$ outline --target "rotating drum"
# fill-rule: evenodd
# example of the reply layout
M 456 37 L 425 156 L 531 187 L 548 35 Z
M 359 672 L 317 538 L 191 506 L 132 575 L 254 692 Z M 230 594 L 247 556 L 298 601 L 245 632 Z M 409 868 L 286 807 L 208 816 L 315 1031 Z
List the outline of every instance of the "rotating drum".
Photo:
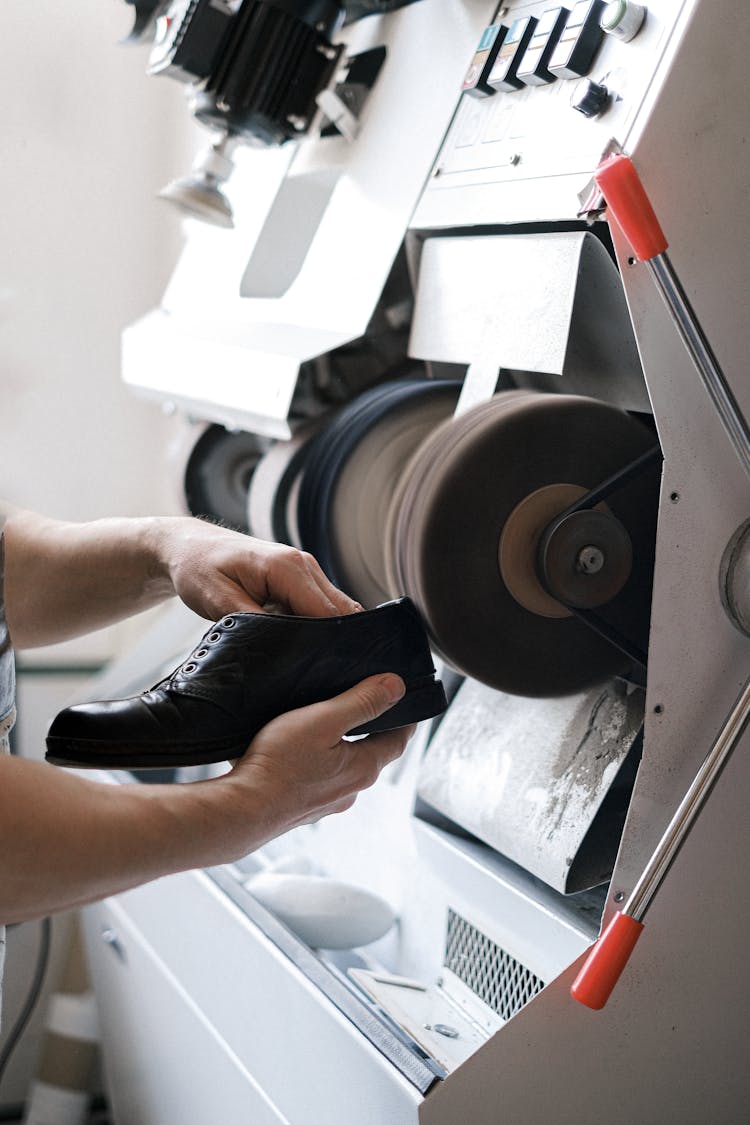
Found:
M 460 387 L 456 382 L 407 378 L 375 387 L 344 408 L 326 430 L 319 434 L 306 462 L 299 493 L 298 514 L 302 546 L 314 554 L 331 579 L 369 608 L 389 598 L 386 576 L 385 525 L 391 501 L 404 467 L 426 436 L 454 411 Z
M 633 662 L 549 594 L 538 577 L 536 548 L 547 526 L 580 497 L 656 445 L 652 431 L 625 412 L 594 399 L 524 390 L 503 392 L 458 418 L 445 422 L 426 439 L 403 473 L 386 521 L 387 582 L 390 596 L 409 595 L 422 611 L 439 654 L 457 670 L 499 690 L 525 696 L 560 695 L 578 691 L 609 676 L 628 673 Z M 660 470 L 653 468 L 606 498 L 606 513 L 598 511 L 592 523 L 611 521 L 624 531 L 611 549 L 617 577 L 609 603 L 598 609 L 610 625 L 646 647 Z
M 290 519 L 290 509 L 295 509 L 301 476 L 313 439 L 321 427 L 321 422 L 317 420 L 300 427 L 290 440 L 274 442 L 259 462 L 252 476 L 247 497 L 247 521 L 253 535 L 265 540 L 299 546 L 296 518 Z
M 255 469 L 272 442 L 269 438 L 243 431 L 231 432 L 219 425 L 211 424 L 203 431 L 193 447 L 184 470 L 184 491 L 187 508 L 192 515 L 210 518 L 243 532 L 248 532 L 247 501 L 248 491 Z

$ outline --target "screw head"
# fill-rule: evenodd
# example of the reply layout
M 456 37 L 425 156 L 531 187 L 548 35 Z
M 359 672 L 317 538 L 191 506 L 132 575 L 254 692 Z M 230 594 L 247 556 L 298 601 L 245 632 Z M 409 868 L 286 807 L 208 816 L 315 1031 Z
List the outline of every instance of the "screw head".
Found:
M 579 552 L 576 562 L 577 569 L 581 572 L 587 574 L 595 574 L 602 570 L 606 560 L 604 553 L 599 547 L 592 545 L 588 545 Z

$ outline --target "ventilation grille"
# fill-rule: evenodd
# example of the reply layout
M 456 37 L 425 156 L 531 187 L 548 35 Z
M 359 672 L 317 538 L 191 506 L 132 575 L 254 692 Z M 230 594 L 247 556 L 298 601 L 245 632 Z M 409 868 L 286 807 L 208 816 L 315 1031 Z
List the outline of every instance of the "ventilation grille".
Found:
M 461 916 L 449 909 L 444 965 L 505 1021 L 510 1019 L 544 987 L 544 982 Z

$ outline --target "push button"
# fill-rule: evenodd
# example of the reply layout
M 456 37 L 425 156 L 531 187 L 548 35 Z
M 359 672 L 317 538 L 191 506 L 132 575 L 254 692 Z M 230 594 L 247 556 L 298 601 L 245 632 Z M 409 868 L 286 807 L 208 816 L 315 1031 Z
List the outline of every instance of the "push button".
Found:
M 549 60 L 560 38 L 570 12 L 565 6 L 546 10 L 538 22 L 517 72 L 518 78 L 528 85 L 541 85 L 555 81 L 555 75 L 548 70 Z
M 605 33 L 623 41 L 628 42 L 634 38 L 640 30 L 646 17 L 646 7 L 630 0 L 614 0 L 607 4 L 601 17 L 600 24 Z
M 599 22 L 604 6 L 604 0 L 581 0 L 573 8 L 566 23 L 560 39 L 550 59 L 549 69 L 557 78 L 570 79 L 585 76 L 589 71 L 605 34 Z
M 512 24 L 506 35 L 488 79 L 489 86 L 495 90 L 512 91 L 523 87 L 524 83 L 517 77 L 517 70 L 529 44 L 537 23 L 536 17 L 526 17 L 515 20 Z
M 508 28 L 502 25 L 489 25 L 484 31 L 477 47 L 475 55 L 468 69 L 461 90 L 475 97 L 486 97 L 494 94 L 495 90 L 487 84 L 487 78 L 495 62 L 499 50 L 505 38 Z

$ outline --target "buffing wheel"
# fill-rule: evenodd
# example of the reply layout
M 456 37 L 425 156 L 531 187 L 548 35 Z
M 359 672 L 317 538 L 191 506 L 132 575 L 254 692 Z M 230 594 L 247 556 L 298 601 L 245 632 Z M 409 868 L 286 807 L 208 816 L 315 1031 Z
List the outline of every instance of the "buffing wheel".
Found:
M 444 423 L 427 438 L 403 474 L 388 517 L 386 532 L 389 593 L 410 595 L 422 610 L 439 654 L 460 671 L 496 689 L 527 696 L 557 695 L 573 692 L 628 669 L 630 660 L 563 608 L 555 617 L 554 598 L 528 609 L 531 588 L 540 589 L 526 520 L 518 520 L 517 510 L 531 495 L 562 484 L 568 486 L 552 504 L 551 518 L 567 508 L 581 490 L 592 489 L 655 444 L 651 431 L 623 411 L 594 399 L 525 391 L 503 392 L 456 419 Z M 653 469 L 607 498 L 607 508 L 629 532 L 633 548 L 633 572 L 622 594 L 605 607 L 610 624 L 646 644 L 659 471 Z M 528 581 L 511 592 L 501 570 L 502 547 L 507 554 L 528 558 Z
M 275 441 L 259 462 L 253 474 L 247 497 L 247 521 L 252 534 L 264 540 L 293 544 L 294 529 L 289 526 L 287 515 L 289 502 L 295 482 L 299 479 L 313 438 L 322 426 L 318 420 L 304 424 L 288 441 Z
M 385 588 L 384 527 L 388 503 L 404 465 L 431 425 L 453 411 L 459 390 L 458 383 L 419 379 L 396 380 L 373 388 L 346 406 L 314 441 L 303 472 L 298 504 L 299 531 L 304 548 L 314 554 L 329 577 L 366 605 L 374 605 L 388 596 Z M 418 421 L 426 409 L 424 426 Z
M 186 504 L 190 514 L 215 519 L 244 532 L 248 532 L 247 502 L 248 490 L 257 465 L 271 444 L 271 438 L 243 431 L 231 432 L 219 425 L 212 424 L 205 429 L 194 445 L 185 467 L 183 484 Z
M 395 488 L 407 462 L 428 434 L 454 412 L 458 388 L 436 384 L 432 394 L 409 398 L 383 415 L 362 438 L 342 467 L 332 497 L 330 518 L 336 573 L 344 588 L 352 592 L 366 608 L 371 608 L 388 599 L 384 541 L 386 519 Z

